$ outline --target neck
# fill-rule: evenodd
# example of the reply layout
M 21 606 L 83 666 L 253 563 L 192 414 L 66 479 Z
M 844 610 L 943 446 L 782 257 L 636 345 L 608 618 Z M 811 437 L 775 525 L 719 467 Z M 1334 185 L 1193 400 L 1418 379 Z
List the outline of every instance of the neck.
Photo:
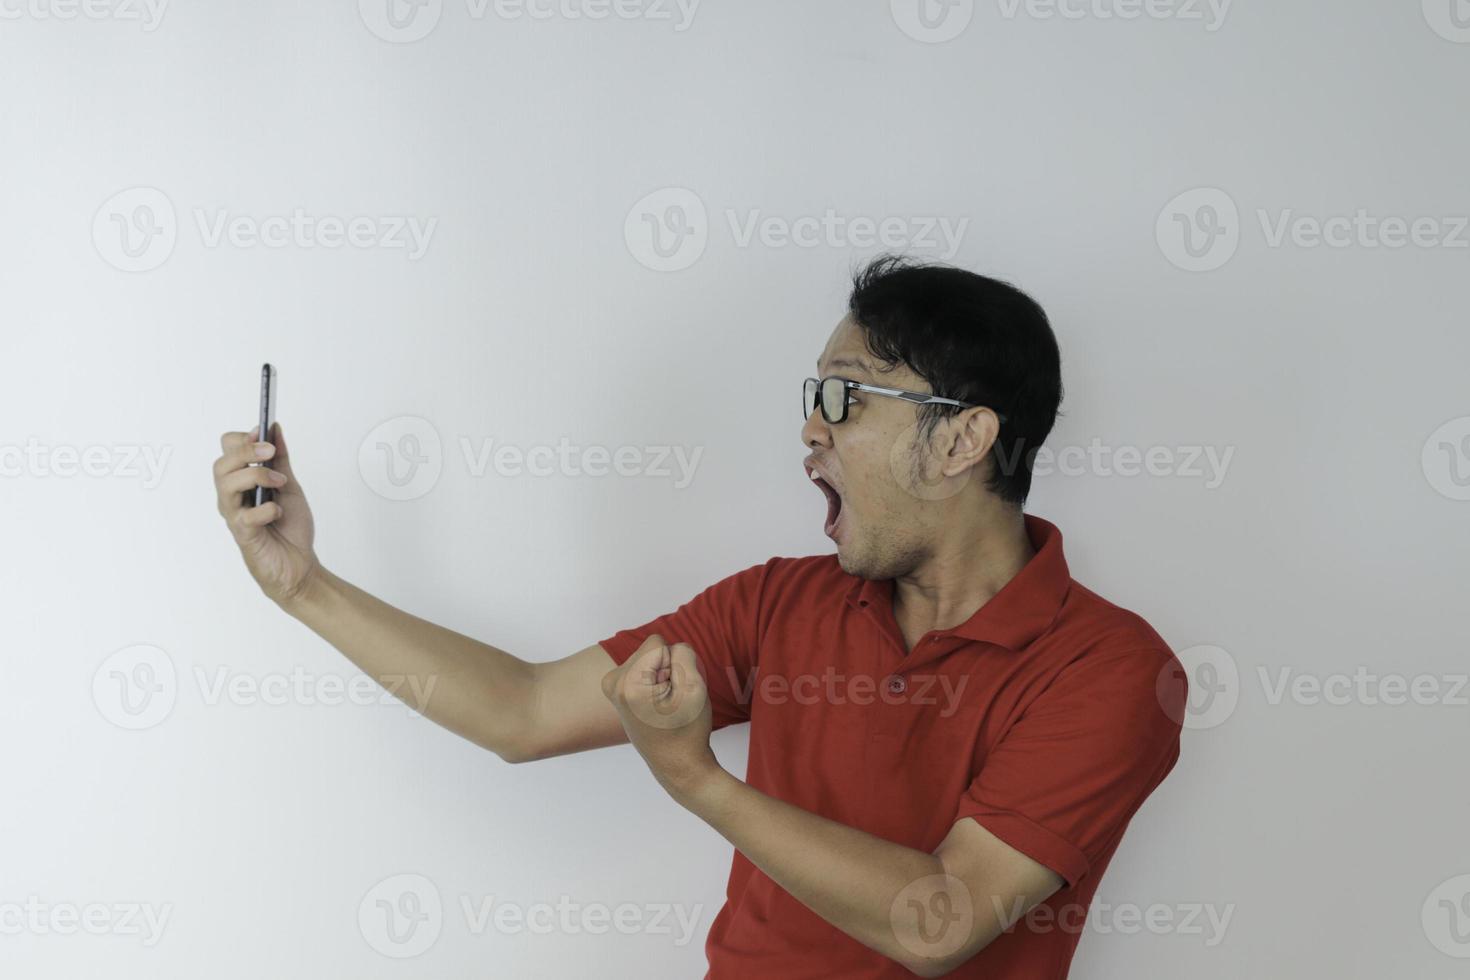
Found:
M 976 518 L 971 524 L 940 535 L 937 547 L 921 566 L 894 579 L 893 609 L 904 633 L 911 639 L 931 630 L 947 630 L 965 622 L 1019 573 L 1034 554 L 1019 508 L 1005 507 Z

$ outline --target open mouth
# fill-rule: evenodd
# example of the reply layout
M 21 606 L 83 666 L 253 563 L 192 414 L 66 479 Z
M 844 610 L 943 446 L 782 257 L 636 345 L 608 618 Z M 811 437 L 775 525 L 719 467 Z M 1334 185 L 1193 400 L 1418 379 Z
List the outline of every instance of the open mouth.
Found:
M 834 538 L 843 505 L 842 498 L 839 492 L 833 487 L 814 470 L 809 467 L 808 474 L 813 483 L 821 490 L 827 498 L 828 506 L 827 516 L 824 525 L 824 533 Z

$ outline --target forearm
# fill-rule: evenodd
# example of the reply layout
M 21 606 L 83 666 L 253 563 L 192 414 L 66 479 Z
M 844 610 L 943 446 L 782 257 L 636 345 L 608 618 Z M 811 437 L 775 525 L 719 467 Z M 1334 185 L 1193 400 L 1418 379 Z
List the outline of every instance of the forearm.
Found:
M 715 829 L 765 874 L 819 916 L 863 944 L 927 976 L 928 965 L 917 962 L 913 943 L 904 944 L 898 933 L 911 929 L 911 910 L 905 901 L 895 912 L 895 902 L 904 890 L 921 882 L 914 896 L 923 902 L 943 888 L 945 869 L 937 856 L 894 843 L 825 818 L 766 795 L 719 769 L 693 787 L 674 794 L 676 800 Z
M 373 679 L 434 722 L 512 761 L 521 757 L 533 701 L 533 677 L 530 665 L 503 651 L 397 609 L 318 566 L 303 592 L 280 606 L 328 642 Z

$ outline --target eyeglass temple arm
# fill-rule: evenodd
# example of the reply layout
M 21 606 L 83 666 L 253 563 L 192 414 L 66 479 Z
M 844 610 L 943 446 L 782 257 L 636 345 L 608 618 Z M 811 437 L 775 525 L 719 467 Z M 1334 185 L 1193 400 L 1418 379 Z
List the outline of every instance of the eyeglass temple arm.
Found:
M 978 407 L 972 403 L 932 395 L 876 386 L 858 382 L 847 382 L 847 387 L 877 393 L 889 395 L 918 404 L 947 404 L 962 407 Z M 1002 413 L 996 412 L 998 420 L 1004 424 L 1007 420 L 1007 416 Z

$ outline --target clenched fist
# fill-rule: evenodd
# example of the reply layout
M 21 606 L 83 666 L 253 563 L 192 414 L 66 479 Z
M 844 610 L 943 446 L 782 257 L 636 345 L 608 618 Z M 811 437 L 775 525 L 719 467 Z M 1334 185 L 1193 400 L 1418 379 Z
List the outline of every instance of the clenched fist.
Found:
M 705 682 L 695 651 L 685 642 L 669 646 L 659 634 L 653 634 L 621 665 L 604 675 L 601 690 L 618 711 L 627 735 L 662 786 L 677 799 L 711 773 L 720 769 L 709 744 L 712 727 L 712 714 Z

